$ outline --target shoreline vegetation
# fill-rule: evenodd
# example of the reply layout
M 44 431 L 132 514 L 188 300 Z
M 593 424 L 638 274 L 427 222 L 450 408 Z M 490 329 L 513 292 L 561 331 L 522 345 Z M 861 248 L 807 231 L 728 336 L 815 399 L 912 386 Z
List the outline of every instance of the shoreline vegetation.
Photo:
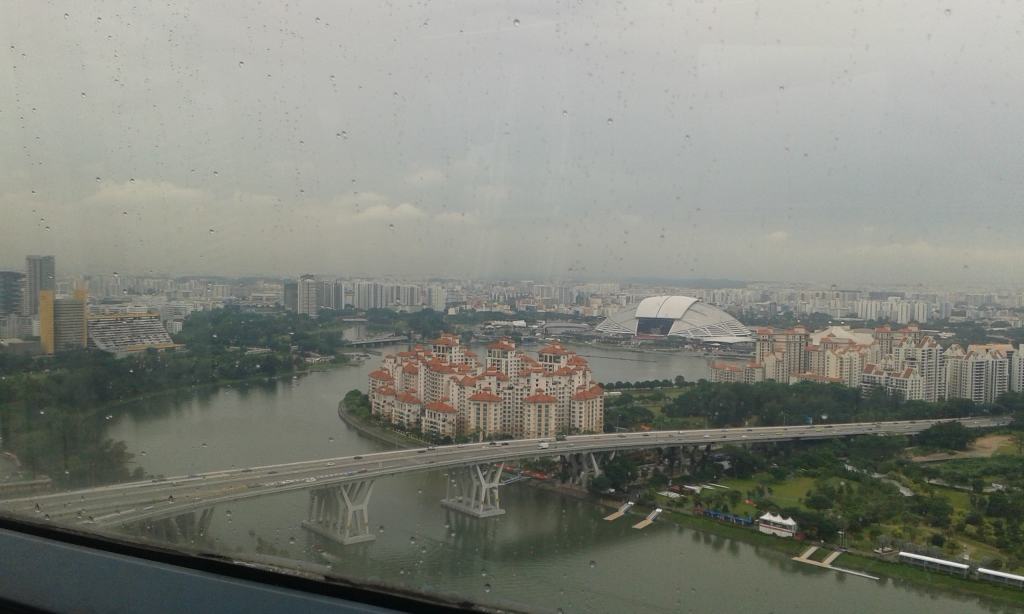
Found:
M 881 558 L 871 553 L 849 548 L 839 558 L 839 566 L 880 576 L 885 581 L 891 581 L 897 584 L 905 582 L 916 588 L 932 588 L 963 596 L 981 597 L 1000 605 L 1024 606 L 1024 591 L 979 580 L 966 579 L 933 572 Z M 681 527 L 695 530 L 718 537 L 734 539 L 755 547 L 764 547 L 789 556 L 797 555 L 809 546 L 819 542 L 812 540 L 800 541 L 763 534 L 756 530 L 710 519 L 679 508 L 663 507 L 662 517 Z M 370 438 L 403 448 L 412 448 L 428 444 L 371 423 L 365 413 L 350 409 L 344 399 L 338 403 L 339 418 L 347 425 Z M 531 486 L 593 502 L 598 507 L 615 510 L 622 503 L 609 500 L 589 492 L 567 489 L 549 481 L 529 481 Z M 653 510 L 654 506 L 638 505 L 628 512 L 628 516 L 641 517 Z M 835 551 L 839 548 L 824 544 Z M 837 573 L 824 569 L 822 573 Z

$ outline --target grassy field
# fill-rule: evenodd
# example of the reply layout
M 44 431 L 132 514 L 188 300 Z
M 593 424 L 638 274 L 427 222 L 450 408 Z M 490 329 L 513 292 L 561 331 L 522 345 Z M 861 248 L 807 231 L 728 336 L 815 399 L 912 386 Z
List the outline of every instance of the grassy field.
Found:
M 960 512 L 966 512 L 970 509 L 969 496 L 968 492 L 950 488 L 938 487 L 934 487 L 934 491 L 937 495 L 941 495 L 950 501 L 955 511 Z
M 813 486 L 815 479 L 807 477 L 796 477 L 777 483 L 768 483 L 764 484 L 773 491 L 768 496 L 781 507 L 804 507 L 801 501 Z M 751 479 L 725 479 L 718 483 L 740 491 L 746 499 L 746 493 L 756 488 L 759 483 Z
M 1016 607 L 1024 606 L 1024 590 L 1001 586 L 982 581 L 961 578 L 944 574 L 932 572 L 912 566 L 851 553 L 846 553 L 837 560 L 835 566 L 861 571 L 874 575 L 909 581 L 918 586 L 978 595 L 997 600 L 1002 604 L 1011 604 Z
M 1016 608 L 1024 606 L 1024 591 L 976 580 L 966 579 L 928 571 L 915 567 L 859 554 L 846 552 L 836 562 L 836 566 L 912 583 L 917 586 L 982 596 Z M 795 556 L 801 554 L 810 544 L 763 534 L 755 530 L 691 515 L 686 513 L 666 510 L 663 517 L 684 526 L 761 546 L 768 547 Z M 828 553 L 829 549 L 820 549 L 810 558 L 821 561 Z

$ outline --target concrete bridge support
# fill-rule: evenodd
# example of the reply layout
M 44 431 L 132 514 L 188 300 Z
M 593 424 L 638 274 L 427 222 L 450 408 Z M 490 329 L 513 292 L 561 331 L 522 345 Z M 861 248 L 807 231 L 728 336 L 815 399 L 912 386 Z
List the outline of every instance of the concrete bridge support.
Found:
M 603 456 L 598 453 L 591 452 L 561 455 L 562 466 L 567 471 L 569 476 L 568 483 L 573 486 L 585 489 L 589 486 L 589 481 L 604 474 L 600 463 L 613 459 L 615 455 L 615 450 Z
M 155 539 L 170 543 L 195 543 L 206 535 L 214 514 L 214 508 L 210 507 L 199 511 L 187 512 L 179 515 L 151 520 L 143 521 L 139 527 L 141 532 Z
M 368 517 L 368 506 L 373 487 L 374 480 L 363 480 L 311 490 L 307 518 L 301 525 L 312 532 L 343 545 L 349 545 L 374 540 L 376 536 L 371 532 Z
M 479 518 L 485 518 L 504 514 L 505 510 L 500 508 L 499 493 L 502 469 L 502 464 L 475 464 L 465 467 L 454 469 L 449 473 L 446 489 L 446 497 L 441 502 L 444 507 Z

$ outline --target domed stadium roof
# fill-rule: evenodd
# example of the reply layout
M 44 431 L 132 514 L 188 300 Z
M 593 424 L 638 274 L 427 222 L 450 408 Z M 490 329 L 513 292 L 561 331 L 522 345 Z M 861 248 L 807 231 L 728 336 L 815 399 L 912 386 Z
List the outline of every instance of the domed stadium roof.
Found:
M 727 313 L 692 297 L 678 296 L 656 296 L 643 299 L 635 308 L 630 308 L 614 314 L 597 326 L 597 331 L 608 334 L 640 336 L 667 336 L 685 338 L 706 342 L 733 343 L 753 341 L 750 330 Z

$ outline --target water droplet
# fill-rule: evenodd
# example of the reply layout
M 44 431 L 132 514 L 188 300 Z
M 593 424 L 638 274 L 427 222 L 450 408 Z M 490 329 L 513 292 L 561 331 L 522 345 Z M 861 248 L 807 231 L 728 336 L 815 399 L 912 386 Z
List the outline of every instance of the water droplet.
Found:
M 84 91 L 80 93 L 80 96 L 84 98 L 85 96 L 86 98 L 86 94 Z
M 334 442 L 334 440 L 335 440 L 333 436 L 329 436 L 328 439 L 329 442 Z
M 410 544 L 415 544 L 416 542 L 416 538 L 415 536 L 411 536 L 409 540 Z
M 169 495 L 168 498 L 168 502 L 174 503 L 174 497 L 173 495 Z
M 944 9 L 944 13 L 947 17 L 952 15 L 952 10 L 949 8 Z
M 592 569 L 596 567 L 596 561 L 592 560 L 589 563 L 590 568 L 592 568 Z
M 521 23 L 519 19 L 518 20 L 517 18 L 513 20 L 513 26 L 516 27 L 520 26 Z
M 487 575 L 487 571 L 486 569 L 482 569 L 481 572 L 481 577 L 486 577 Z
M 144 451 L 140 451 L 140 455 L 142 456 L 146 456 L 147 454 L 147 452 L 143 450 Z
M 50 516 L 47 512 L 47 514 L 44 514 L 44 519 L 48 521 L 50 520 Z
M 95 180 L 96 182 L 100 182 L 102 181 L 101 177 L 97 176 L 96 178 L 95 176 Z
M 417 489 L 417 494 L 423 494 L 423 490 L 421 489 Z
M 243 67 L 245 63 L 244 61 L 239 61 L 238 64 L 239 67 Z
M 69 13 L 65 12 L 64 15 L 64 19 L 69 19 L 70 16 Z
M 561 111 L 563 117 L 567 117 L 569 113 L 568 110 L 563 109 L 562 112 Z
M 420 551 L 422 554 L 426 554 L 427 553 L 427 549 L 424 545 L 423 547 L 421 547 Z
M 383 534 L 385 530 L 384 526 L 382 525 L 381 524 L 378 528 L 378 532 L 379 534 Z
M 293 537 L 289 537 L 288 543 L 293 545 L 297 542 L 296 541 L 295 537 L 291 536 Z
M 210 228 L 209 231 L 210 234 L 214 234 L 215 233 L 215 229 L 214 228 Z
M 779 91 L 781 92 L 785 91 L 785 86 L 783 85 L 779 85 L 778 88 Z
M 207 443 L 203 442 L 201 444 L 202 449 L 203 448 L 207 448 Z M 229 513 L 230 515 L 230 512 Z
M 39 504 L 37 503 L 34 508 L 36 513 L 40 513 L 41 512 L 41 508 Z

